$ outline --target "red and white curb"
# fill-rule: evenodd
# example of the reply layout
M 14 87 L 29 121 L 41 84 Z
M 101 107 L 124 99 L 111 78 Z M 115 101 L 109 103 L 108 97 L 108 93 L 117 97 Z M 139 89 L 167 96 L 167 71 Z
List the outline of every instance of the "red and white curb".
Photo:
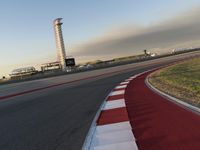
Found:
M 82 149 L 83 150 L 123 150 L 121 149 L 128 150 L 138 150 L 138 148 L 136 144 L 136 140 L 133 133 L 131 125 L 129 121 L 128 113 L 126 107 L 124 96 L 124 95 L 126 88 L 130 81 L 137 77 L 139 74 L 129 78 L 122 82 L 113 89 L 113 90 L 108 96 L 105 101 L 102 105 L 101 108 L 97 114 L 97 116 L 93 123 Z
M 82 148 L 82 150 L 134 150 L 138 150 L 138 149 L 131 125 L 129 119 L 125 101 L 124 94 L 129 83 L 131 81 L 137 77 L 147 72 L 153 71 L 158 69 L 162 67 L 156 67 L 158 68 L 151 69 L 131 77 L 122 82 L 117 86 L 113 89 L 113 90 L 108 96 L 100 108 L 93 122 L 86 139 Z

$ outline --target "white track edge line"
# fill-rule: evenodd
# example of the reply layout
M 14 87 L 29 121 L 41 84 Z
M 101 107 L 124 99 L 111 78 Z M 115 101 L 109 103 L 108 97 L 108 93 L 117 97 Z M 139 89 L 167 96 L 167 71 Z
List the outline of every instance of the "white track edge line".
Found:
M 102 104 L 97 112 L 95 116 L 95 118 L 94 118 L 89 130 L 84 142 L 84 143 L 81 150 L 89 150 L 93 137 L 96 129 L 96 121 L 97 121 L 99 117 L 103 107 L 105 106 L 106 102 L 107 98 L 108 100 L 109 95 L 109 93 L 106 98 L 104 100 Z
M 150 84 L 149 80 L 149 76 L 147 76 L 147 78 L 145 80 L 146 85 L 153 91 L 161 96 L 174 103 L 189 110 L 198 114 L 199 116 L 200 114 L 200 108 L 197 107 L 183 101 L 170 95 L 167 95 L 169 94 L 163 92 L 156 88 L 151 84 Z

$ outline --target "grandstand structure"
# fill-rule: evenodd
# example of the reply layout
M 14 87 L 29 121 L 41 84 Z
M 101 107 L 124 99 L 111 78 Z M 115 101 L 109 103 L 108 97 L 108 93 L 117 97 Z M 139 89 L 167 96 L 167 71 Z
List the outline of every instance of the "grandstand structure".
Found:
M 31 75 L 37 74 L 38 71 L 33 67 L 26 67 L 22 68 L 15 69 L 10 73 L 12 74 L 9 74 L 12 80 L 13 79 L 20 79 L 26 77 L 33 76 Z
M 61 70 L 62 66 L 61 66 L 60 62 L 56 61 L 57 62 L 53 62 L 42 64 L 41 67 L 41 71 L 43 72 L 55 70 Z

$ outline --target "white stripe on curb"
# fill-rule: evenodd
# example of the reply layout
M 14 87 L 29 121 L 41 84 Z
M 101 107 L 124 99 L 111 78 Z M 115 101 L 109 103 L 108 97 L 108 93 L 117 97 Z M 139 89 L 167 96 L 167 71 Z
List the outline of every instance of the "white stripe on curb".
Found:
M 120 143 L 112 144 L 104 146 L 97 147 L 93 150 L 138 150 L 137 146 L 135 142 L 122 142 L 124 143 Z
M 115 91 L 111 92 L 109 96 L 121 95 L 124 94 L 125 90 L 118 90 L 120 91 Z
M 138 150 L 137 146 L 135 142 L 135 138 L 132 132 L 132 129 L 130 124 L 129 121 L 125 121 L 127 122 L 113 123 L 115 124 L 103 125 L 97 126 L 95 133 L 93 137 L 91 145 L 90 150 L 102 150 L 106 149 L 113 150 L 121 150 L 122 147 L 122 145 L 124 150 L 128 150 L 130 149 L 134 150 Z M 126 145 L 122 144 L 125 143 L 126 143 Z
M 124 82 L 121 82 L 120 85 L 127 84 L 130 82 L 128 81 Z
M 121 85 L 119 86 L 118 86 L 114 89 L 122 89 L 127 87 L 127 85 Z
M 130 79 L 134 79 L 138 76 L 135 75 L 135 76 L 130 77 Z
M 97 134 L 106 133 L 115 131 L 124 130 L 131 130 L 132 129 L 130 124 L 129 121 L 125 121 L 127 122 L 114 123 L 114 124 L 105 125 L 97 126 L 96 131 Z
M 114 144 L 118 143 L 123 142 L 135 141 L 135 139 L 133 135 L 132 130 L 119 130 L 121 131 L 109 132 L 110 133 L 95 134 L 95 136 L 93 138 L 92 144 L 94 147 L 104 145 Z
M 113 109 L 117 108 L 126 107 L 125 104 L 125 100 L 123 99 L 117 99 L 119 100 L 107 101 L 104 108 L 102 109 L 105 110 Z
M 131 81 L 133 79 L 129 78 L 124 81 L 126 82 L 127 81 Z

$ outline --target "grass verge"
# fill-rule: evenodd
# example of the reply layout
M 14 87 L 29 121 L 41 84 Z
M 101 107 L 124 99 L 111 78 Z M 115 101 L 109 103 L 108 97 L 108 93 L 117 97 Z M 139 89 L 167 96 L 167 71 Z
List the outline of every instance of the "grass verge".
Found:
M 200 107 L 200 58 L 196 58 L 191 60 L 162 69 L 157 71 L 153 73 L 149 76 L 149 81 L 153 86 L 166 93 L 179 99 L 198 107 Z

